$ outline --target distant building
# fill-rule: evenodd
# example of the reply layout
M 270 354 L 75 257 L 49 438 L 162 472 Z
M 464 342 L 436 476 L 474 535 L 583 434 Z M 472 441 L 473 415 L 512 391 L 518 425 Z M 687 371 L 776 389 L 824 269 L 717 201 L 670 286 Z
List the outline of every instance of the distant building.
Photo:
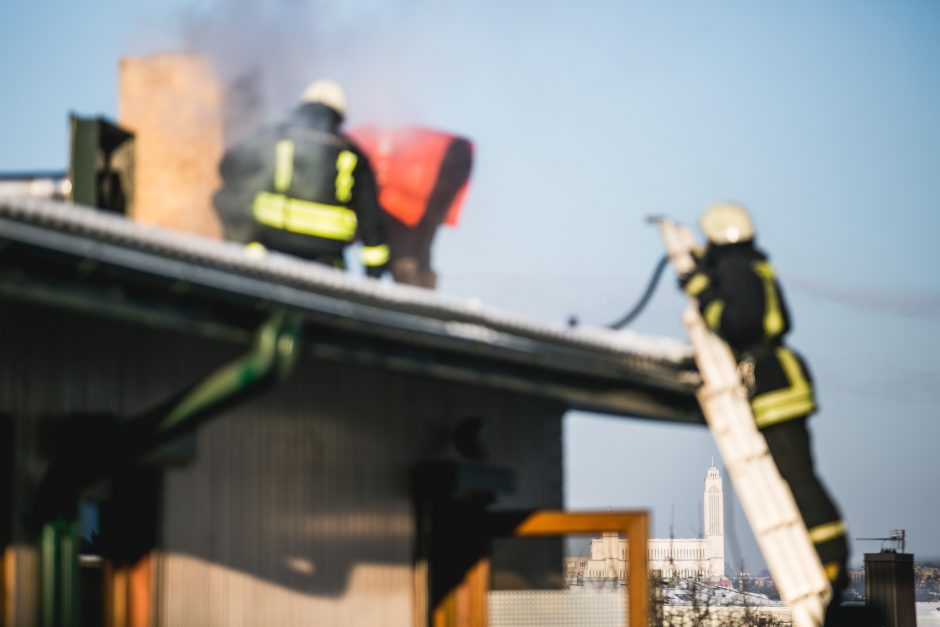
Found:
M 722 481 L 719 471 L 713 464 L 707 470 L 704 486 L 704 537 L 654 539 L 648 540 L 648 564 L 651 571 L 660 571 L 665 578 L 679 577 L 718 580 L 724 576 L 723 498 Z M 624 578 L 628 539 L 619 538 L 617 534 L 605 534 L 601 537 L 592 539 L 590 559 L 581 558 L 570 558 L 566 566 L 569 581 L 586 580 L 594 581 Z

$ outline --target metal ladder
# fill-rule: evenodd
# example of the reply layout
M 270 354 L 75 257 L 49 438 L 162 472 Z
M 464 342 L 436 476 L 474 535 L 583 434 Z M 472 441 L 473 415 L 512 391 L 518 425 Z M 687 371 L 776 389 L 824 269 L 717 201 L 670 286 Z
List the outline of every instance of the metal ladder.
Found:
M 791 607 L 794 627 L 817 627 L 822 624 L 826 607 L 831 595 L 831 588 L 788 485 L 781 477 L 763 437 L 756 428 L 747 395 L 737 370 L 736 362 L 728 345 L 708 329 L 694 301 L 683 312 L 683 321 L 689 336 L 704 384 L 697 392 L 698 400 L 767 564 L 783 600 Z M 665 218 L 657 218 L 657 222 L 670 260 L 680 274 L 694 270 L 695 264 L 691 252 L 697 244 L 689 228 Z

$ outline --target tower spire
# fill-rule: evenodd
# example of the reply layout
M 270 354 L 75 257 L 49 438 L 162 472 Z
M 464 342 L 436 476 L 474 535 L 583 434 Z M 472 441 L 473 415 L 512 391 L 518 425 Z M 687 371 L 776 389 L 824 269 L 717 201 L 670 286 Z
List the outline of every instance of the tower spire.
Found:
M 710 577 L 722 577 L 724 573 L 723 505 L 722 482 L 720 472 L 714 465 L 714 457 L 712 457 L 705 481 L 704 502 L 704 510 L 706 550 L 709 562 Z

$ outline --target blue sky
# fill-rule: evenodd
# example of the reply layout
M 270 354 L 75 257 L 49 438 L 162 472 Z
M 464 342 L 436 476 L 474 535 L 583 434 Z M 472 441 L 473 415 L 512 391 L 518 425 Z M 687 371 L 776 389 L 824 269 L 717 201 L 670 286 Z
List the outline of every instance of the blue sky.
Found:
M 939 425 L 940 282 L 933 243 L 940 228 L 940 8 L 937 2 L 618 2 L 462 3 L 298 0 L 273 2 L 52 2 L 7 4 L 0 28 L 0 170 L 65 167 L 67 111 L 115 116 L 119 57 L 187 47 L 213 55 L 226 78 L 257 70 L 264 76 L 268 118 L 287 112 L 307 81 L 319 76 L 335 76 L 349 88 L 351 122 L 419 122 L 465 133 L 477 142 L 477 166 L 462 225 L 440 235 L 435 254 L 444 292 L 558 322 L 576 311 L 586 323 L 615 319 L 640 291 L 660 251 L 658 235 L 641 221 L 649 213 L 665 213 L 691 223 L 710 202 L 735 198 L 752 208 L 760 237 L 784 282 L 796 323 L 791 343 L 807 356 L 817 378 L 823 411 L 812 420 L 819 469 L 845 511 L 854 536 L 879 536 L 906 527 L 917 556 L 940 558 Z M 678 536 L 698 532 L 702 481 L 714 447 L 706 430 L 577 414 L 568 419 L 566 485 L 570 507 L 651 507 L 656 534 L 667 534 L 671 518 Z M 636 330 L 682 337 L 679 315 L 683 304 L 669 275 Z M 749 564 L 759 559 L 739 509 L 733 518 Z M 656 481 L 634 481 L 655 468 Z

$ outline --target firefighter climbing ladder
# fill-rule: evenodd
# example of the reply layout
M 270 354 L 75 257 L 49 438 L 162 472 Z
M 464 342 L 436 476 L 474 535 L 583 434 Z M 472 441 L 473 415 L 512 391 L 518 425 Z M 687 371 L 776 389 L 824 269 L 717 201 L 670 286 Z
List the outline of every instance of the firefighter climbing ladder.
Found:
M 831 589 L 790 490 L 781 477 L 762 437 L 756 428 L 747 397 L 736 368 L 736 362 L 727 344 L 709 330 L 693 302 L 682 315 L 704 384 L 697 393 L 698 400 L 767 564 L 783 600 L 791 607 L 793 623 L 796 627 L 817 627 L 821 625 Z M 692 232 L 686 227 L 663 217 L 657 221 L 670 260 L 680 274 L 693 270 L 695 263 L 691 255 L 696 243 Z

